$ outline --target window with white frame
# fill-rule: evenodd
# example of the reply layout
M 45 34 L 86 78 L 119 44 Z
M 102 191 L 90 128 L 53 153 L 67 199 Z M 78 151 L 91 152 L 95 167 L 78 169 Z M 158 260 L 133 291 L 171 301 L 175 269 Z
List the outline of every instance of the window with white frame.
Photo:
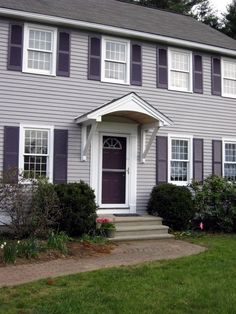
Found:
M 52 178 L 52 167 L 51 163 L 52 159 L 51 148 L 51 142 L 52 130 L 44 128 L 39 128 L 21 127 L 20 152 L 20 169 L 22 170 L 24 178 L 27 179 L 48 178 L 51 182 Z
M 191 92 L 192 90 L 192 53 L 187 51 L 169 49 L 169 88 L 175 90 Z
M 56 29 L 48 27 L 38 26 L 33 25 L 25 24 L 24 33 L 24 48 L 23 67 L 23 71 L 26 72 L 42 74 L 49 75 L 55 75 L 56 71 L 56 51 L 57 33 Z
M 129 72 L 130 49 L 130 45 L 129 41 L 115 39 L 111 38 L 107 38 L 103 37 L 102 42 L 102 80 L 108 82 L 121 83 L 125 84 L 129 84 L 129 76 L 130 70 Z
M 224 148 L 223 146 L 224 162 L 224 177 L 225 177 L 229 180 L 236 181 L 236 141 L 234 142 L 229 141 L 225 141 L 223 142 Z
M 236 60 L 224 59 L 222 59 L 222 94 L 223 96 L 236 97 Z
M 171 182 L 177 184 L 185 184 L 189 182 L 191 178 L 191 166 L 192 168 L 191 159 L 191 148 L 192 150 L 191 138 L 189 138 L 169 137 L 169 182 Z

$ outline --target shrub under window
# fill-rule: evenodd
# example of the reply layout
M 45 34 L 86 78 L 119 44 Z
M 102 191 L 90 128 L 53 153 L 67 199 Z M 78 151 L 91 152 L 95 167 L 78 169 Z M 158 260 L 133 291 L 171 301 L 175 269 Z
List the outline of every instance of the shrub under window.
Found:
M 151 193 L 150 199 L 148 203 L 148 207 L 147 209 L 149 214 L 162 217 L 163 219 L 163 223 L 175 230 L 184 230 L 188 228 L 190 220 L 193 218 L 194 214 L 193 205 L 192 194 L 188 188 L 183 186 L 176 186 L 172 184 L 162 184 L 154 187 Z
M 60 202 L 61 214 L 62 215 L 59 222 L 59 229 L 66 232 L 69 236 L 80 236 L 88 233 L 96 229 L 96 209 L 95 196 L 94 192 L 90 187 L 90 186 L 82 181 L 78 183 L 60 184 L 55 186 L 55 189 Z

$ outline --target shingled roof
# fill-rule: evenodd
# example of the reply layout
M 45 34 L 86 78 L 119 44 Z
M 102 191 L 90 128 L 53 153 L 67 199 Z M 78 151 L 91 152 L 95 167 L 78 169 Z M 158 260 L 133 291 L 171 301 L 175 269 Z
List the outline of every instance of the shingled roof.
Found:
M 0 8 L 5 8 L 22 11 L 47 15 L 94 23 L 147 33 L 184 40 L 234 50 L 236 50 L 236 41 L 225 35 L 197 21 L 191 17 L 183 15 L 127 3 L 116 0 L 0 0 Z

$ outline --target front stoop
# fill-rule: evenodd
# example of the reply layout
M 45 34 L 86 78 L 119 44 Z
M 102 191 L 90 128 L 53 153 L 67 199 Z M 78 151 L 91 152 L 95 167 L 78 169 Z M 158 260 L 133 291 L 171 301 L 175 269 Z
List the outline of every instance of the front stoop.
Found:
M 116 228 L 115 234 L 114 238 L 110 238 L 110 240 L 115 241 L 120 241 L 143 240 L 166 239 L 173 238 L 173 235 L 168 233 L 169 227 L 162 224 L 162 220 L 160 217 L 156 217 L 147 215 L 142 216 L 118 217 L 113 215 L 109 215 L 109 218 L 112 218 Z

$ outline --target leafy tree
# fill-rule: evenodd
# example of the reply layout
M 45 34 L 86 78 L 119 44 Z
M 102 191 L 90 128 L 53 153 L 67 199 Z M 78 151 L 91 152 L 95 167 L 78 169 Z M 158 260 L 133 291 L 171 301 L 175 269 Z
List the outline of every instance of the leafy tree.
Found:
M 213 28 L 219 30 L 222 28 L 222 24 L 216 13 L 216 12 L 213 8 L 211 3 L 209 0 L 205 0 L 197 7 L 193 15 L 196 19 Z
M 190 14 L 192 10 L 195 6 L 205 2 L 205 0 L 131 0 L 127 2 L 129 2 L 139 4 L 146 6 L 172 11 L 179 13 Z
M 234 1 L 229 5 L 227 7 L 227 12 L 224 17 L 224 22 L 225 26 L 223 29 L 224 33 L 233 38 L 236 39 L 236 0 L 232 0 Z

